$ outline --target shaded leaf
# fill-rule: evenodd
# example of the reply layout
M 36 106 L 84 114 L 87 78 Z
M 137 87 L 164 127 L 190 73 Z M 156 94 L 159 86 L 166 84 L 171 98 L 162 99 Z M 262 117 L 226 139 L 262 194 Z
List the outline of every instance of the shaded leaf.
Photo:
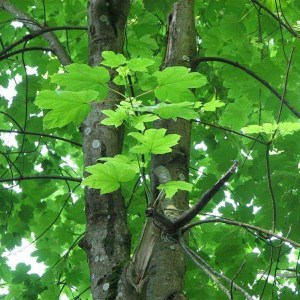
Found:
M 199 88 L 207 83 L 206 77 L 196 72 L 189 72 L 189 69 L 184 67 L 169 67 L 161 71 L 154 74 L 157 78 L 158 86 L 155 90 L 155 95 L 159 100 L 163 101 L 176 102 L 193 101 L 195 98 L 190 88 Z

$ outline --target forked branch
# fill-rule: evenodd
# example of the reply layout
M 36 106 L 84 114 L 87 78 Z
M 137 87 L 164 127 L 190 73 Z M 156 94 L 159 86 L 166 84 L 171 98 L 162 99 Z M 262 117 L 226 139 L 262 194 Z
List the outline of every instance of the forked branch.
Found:
M 198 201 L 198 202 L 189 209 L 183 213 L 174 221 L 172 221 L 164 215 L 158 211 L 153 208 L 147 209 L 146 214 L 148 217 L 152 217 L 156 223 L 164 229 L 167 233 L 173 234 L 177 232 L 184 226 L 190 222 L 197 214 L 203 210 L 203 209 L 220 189 L 229 179 L 236 170 L 238 162 L 236 160 L 233 164 L 223 177 L 217 181 L 213 187 L 206 191 L 202 197 Z

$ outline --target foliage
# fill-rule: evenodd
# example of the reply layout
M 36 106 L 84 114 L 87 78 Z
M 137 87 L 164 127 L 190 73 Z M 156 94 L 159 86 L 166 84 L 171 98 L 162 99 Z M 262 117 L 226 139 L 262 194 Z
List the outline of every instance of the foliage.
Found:
M 270 230 L 274 225 L 277 233 L 299 242 L 298 225 L 300 221 L 299 193 L 300 133 L 299 121 L 288 108 L 257 80 L 233 66 L 219 62 L 200 63 L 195 72 L 183 67 L 170 67 L 160 71 L 165 49 L 166 17 L 174 1 L 147 1 L 135 0 L 132 5 L 127 28 L 127 38 L 124 55 L 108 51 L 102 53 L 102 66 L 92 68 L 87 65 L 86 54 L 88 43 L 86 32 L 78 30 L 54 31 L 67 48 L 75 63 L 62 69 L 55 56 L 44 49 L 38 56 L 36 50 L 24 52 L 25 47 L 47 47 L 45 40 L 40 36 L 25 42 L 16 48 L 21 51 L 7 59 L 0 53 L 1 74 L 0 81 L 1 88 L 15 86 L 16 94 L 12 98 L 1 89 L 0 110 L 1 132 L 0 156 L 1 180 L 3 187 L 0 191 L 0 233 L 1 237 L 0 282 L 5 299 L 59 299 L 59 297 L 89 299 L 89 275 L 85 254 L 78 246 L 85 229 L 83 190 L 78 184 L 85 170 L 88 174 L 83 181 L 83 185 L 99 189 L 101 193 L 108 193 L 121 188 L 128 206 L 128 218 L 135 245 L 139 237 L 146 207 L 144 189 L 150 168 L 151 155 L 169 153 L 180 140 L 180 136 L 153 127 L 154 120 L 182 118 L 193 122 L 190 169 L 190 183 L 177 181 L 160 186 L 170 198 L 179 190 L 190 191 L 190 204 L 195 203 L 207 189 L 213 185 L 236 159 L 240 162 L 237 173 L 223 191 L 219 192 L 203 211 Z M 222 1 L 196 1 L 195 7 L 200 57 L 220 57 L 235 61 L 252 70 L 282 94 L 296 110 L 300 110 L 299 98 L 300 44 L 298 33 L 300 6 L 297 0 L 283 1 L 260 1 L 284 22 L 288 22 L 296 35 L 285 29 L 266 11 L 249 1 L 226 0 Z M 299 283 L 297 279 L 298 251 L 286 243 L 239 227 L 220 224 L 205 223 L 192 229 L 190 243 L 195 252 L 199 254 L 217 271 L 221 272 L 252 293 L 265 299 L 297 299 Z M 110 87 L 108 83 L 110 79 L 116 84 L 124 86 L 126 91 L 116 109 L 102 111 L 107 117 L 101 123 L 107 126 L 124 126 L 127 134 L 122 155 L 103 158 L 96 164 L 82 171 L 81 135 L 78 128 L 95 102 L 104 101 Z M 86 26 L 86 2 L 48 1 L 44 11 L 42 1 L 27 1 L 13 1 L 16 6 L 36 18 L 41 23 L 45 20 L 52 26 Z M 224 299 L 224 293 L 193 264 L 189 262 L 185 290 L 190 299 Z M 13 255 L 7 252 L 22 244 L 23 239 L 32 242 L 37 249 L 30 255 L 47 267 L 43 275 L 33 274 L 25 261 L 12 268 L 8 262 Z M 1 44 L 3 49 L 28 33 L 26 26 L 19 26 L 6 11 L 1 10 Z M 290 269 L 294 270 L 292 278 L 278 277 L 273 282 L 264 280 L 289 273 Z M 288 64 L 293 47 L 294 51 L 286 83 Z M 243 299 L 235 290 L 234 298 Z M 110 69 L 116 71 L 111 79 Z M 40 178 L 31 181 L 32 175 Z

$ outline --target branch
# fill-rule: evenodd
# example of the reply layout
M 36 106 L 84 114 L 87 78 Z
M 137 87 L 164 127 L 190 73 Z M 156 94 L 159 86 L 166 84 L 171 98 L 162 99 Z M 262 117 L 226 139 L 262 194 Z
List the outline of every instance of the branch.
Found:
M 245 262 L 242 265 L 242 266 L 231 280 L 227 277 L 221 273 L 219 273 L 212 268 L 203 258 L 189 248 L 184 241 L 184 240 L 181 235 L 179 239 L 179 243 L 181 247 L 186 247 L 186 249 L 189 253 L 188 255 L 192 258 L 194 262 L 197 261 L 197 263 L 202 265 L 207 270 L 211 273 L 215 275 L 217 277 L 222 279 L 227 282 L 230 286 L 231 291 L 230 292 L 231 299 L 233 299 L 232 294 L 232 286 L 242 294 L 244 295 L 245 299 L 250 300 L 253 298 L 243 289 L 237 284 L 234 281 L 244 264 Z
M 75 145 L 79 147 L 83 147 L 82 146 L 81 144 L 70 140 L 65 138 L 49 134 L 39 133 L 32 132 L 20 130 L 14 130 L 0 129 L 0 132 L 6 133 L 21 134 L 26 135 L 30 135 L 42 137 L 50 138 L 63 141 Z
M 265 6 L 259 1 L 255 0 L 251 0 L 251 2 L 257 5 L 262 9 L 264 10 L 271 16 L 283 27 L 291 33 L 294 37 L 299 38 L 300 38 L 300 37 L 297 32 L 293 30 L 290 26 L 286 24 L 275 14 Z
M 252 299 L 252 298 L 249 294 L 250 298 L 248 298 L 245 294 L 246 292 L 242 290 L 242 291 L 239 289 L 241 289 L 238 285 L 236 288 L 236 283 L 235 285 L 234 281 L 240 273 L 242 270 L 244 266 L 246 261 L 244 261 L 237 272 L 236 273 L 233 277 L 230 284 L 230 293 L 232 300 L 233 298 L 233 288 L 240 290 L 242 294 L 243 292 L 244 296 L 246 296 L 247 299 Z
M 273 87 L 265 80 L 259 76 L 251 70 L 241 65 L 237 62 L 232 61 L 228 59 L 216 57 L 196 57 L 191 59 L 191 64 L 194 68 L 199 64 L 205 62 L 221 62 L 230 65 L 239 69 L 243 71 L 258 81 L 272 92 L 279 100 L 283 102 L 286 107 L 298 118 L 300 118 L 300 112 L 296 109 L 287 101 L 285 97 L 284 97 Z
M 12 56 L 22 53 L 30 51 L 37 51 L 54 52 L 52 48 L 40 47 L 29 47 L 25 48 L 19 49 L 3 55 L 4 56 L 0 56 L 0 61 L 4 60 Z
M 216 219 L 211 219 L 203 220 L 191 223 L 185 226 L 181 229 L 182 234 L 193 227 L 204 224 L 209 223 L 222 223 L 230 225 L 238 226 L 246 229 L 250 229 L 267 236 L 270 237 L 274 237 L 282 241 L 289 243 L 295 247 L 300 248 L 300 244 L 294 241 L 274 233 L 273 231 L 264 229 L 257 226 L 256 226 L 249 224 L 228 219 L 220 218 L 214 218 Z
M 192 259 L 194 263 L 206 273 L 219 287 L 228 297 L 229 299 L 233 299 L 232 294 L 232 288 L 233 288 L 239 291 L 247 300 L 251 300 L 252 298 L 246 291 L 234 282 L 234 280 L 236 276 L 231 280 L 227 277 L 221 273 L 219 273 L 212 268 L 207 262 L 188 247 L 184 241 L 182 235 L 179 239 L 179 243 L 182 248 L 188 256 Z M 219 280 L 219 278 L 225 281 L 229 284 L 231 289 L 229 293 L 229 291 Z
M 174 223 L 174 225 L 177 229 L 181 228 L 192 220 L 209 202 L 225 183 L 233 175 L 237 168 L 238 163 L 236 160 L 224 176 L 218 181 L 217 181 L 215 185 L 207 191 L 204 194 L 198 201 L 198 202 L 189 209 L 182 214 Z
M 153 208 L 146 209 L 146 215 L 153 218 L 158 224 L 162 226 L 165 231 L 169 233 L 173 233 L 177 232 L 184 226 L 190 222 L 209 202 L 225 183 L 234 173 L 237 167 L 237 160 L 234 163 L 224 176 L 220 179 L 216 183 L 213 187 L 206 191 L 203 196 L 199 199 L 197 203 L 190 208 L 184 212 L 174 221 L 172 221 L 168 218 Z
M 237 131 L 231 129 L 218 125 L 217 125 L 210 123 L 204 122 L 206 121 L 190 120 L 193 122 L 207 126 L 222 130 L 226 131 L 233 134 L 238 135 L 243 137 L 254 141 L 264 145 L 267 145 L 267 143 L 263 141 L 258 139 L 251 136 L 246 135 Z
M 33 176 L 24 176 L 12 178 L 0 178 L 0 183 L 5 182 L 19 181 L 28 180 L 50 180 L 52 179 L 57 180 L 61 180 L 77 182 L 81 182 L 82 180 L 81 178 L 77 178 L 65 176 L 49 175 L 35 175 Z
M 203 264 L 199 263 L 192 253 L 191 253 L 189 248 L 184 244 L 182 240 L 179 240 L 180 245 L 181 247 L 184 251 L 200 269 L 217 285 L 219 289 L 225 293 L 228 299 L 231 299 L 230 291 L 223 285 L 215 274 L 215 272 L 213 272 Z
M 1 56 L 8 52 L 12 49 L 21 44 L 25 42 L 27 42 L 31 40 L 48 32 L 58 31 L 63 30 L 87 30 L 87 27 L 81 26 L 56 26 L 54 27 L 42 27 L 44 28 L 37 27 L 40 29 L 33 32 L 22 37 L 22 38 L 11 44 L 7 47 L 0 51 L 0 56 Z M 1 6 L 1 1 L 0 3 L 0 8 Z
M 23 12 L 13 5 L 10 1 L 6 0 L 0 0 L 0 8 L 1 8 L 15 16 L 15 17 L 23 19 L 23 24 L 25 19 L 26 22 L 26 26 L 29 30 L 34 31 L 38 30 L 40 31 L 42 26 L 36 24 L 33 18 Z M 63 46 L 58 39 L 53 33 L 49 32 L 44 32 L 46 33 L 43 33 L 44 38 L 46 39 L 63 66 L 73 63 L 71 58 Z M 30 21 L 32 22 L 27 22 Z

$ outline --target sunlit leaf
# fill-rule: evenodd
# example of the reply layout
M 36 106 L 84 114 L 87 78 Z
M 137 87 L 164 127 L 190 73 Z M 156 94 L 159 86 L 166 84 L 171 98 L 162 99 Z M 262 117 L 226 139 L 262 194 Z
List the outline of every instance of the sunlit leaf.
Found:
M 96 99 L 98 96 L 98 92 L 93 91 L 71 92 L 67 91 L 59 93 L 52 91 L 43 91 L 38 94 L 35 102 L 40 108 L 50 110 L 46 115 L 44 119 L 44 126 L 47 128 L 53 128 L 57 127 L 61 128 L 71 122 L 77 125 L 81 123 L 90 111 L 90 107 L 89 103 Z
M 157 154 L 161 154 L 168 153 L 172 151 L 171 147 L 176 145 L 181 137 L 176 134 L 166 134 L 166 129 L 150 129 L 146 130 L 144 134 L 133 132 L 128 135 L 130 135 L 140 142 L 140 145 L 135 146 L 131 148 L 131 152 L 138 153 L 144 154 L 148 153 Z

